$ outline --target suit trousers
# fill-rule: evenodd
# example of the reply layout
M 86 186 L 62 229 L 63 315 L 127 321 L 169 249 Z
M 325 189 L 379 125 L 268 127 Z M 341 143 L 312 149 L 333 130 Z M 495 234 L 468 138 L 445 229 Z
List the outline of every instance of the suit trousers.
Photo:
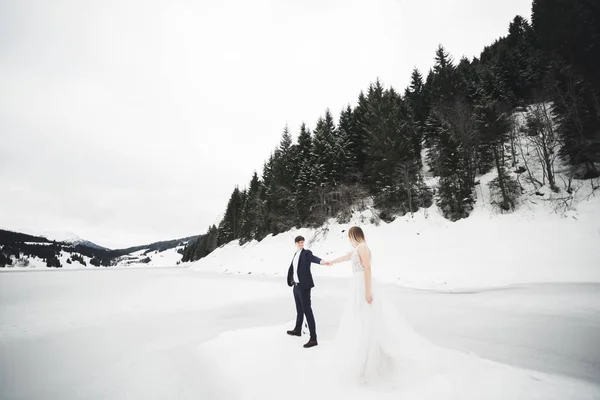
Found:
M 293 290 L 297 313 L 296 325 L 294 329 L 297 332 L 301 332 L 304 314 L 306 317 L 310 333 L 310 340 L 317 340 L 315 319 L 313 313 L 311 305 L 311 288 L 301 288 L 298 284 L 294 284 Z

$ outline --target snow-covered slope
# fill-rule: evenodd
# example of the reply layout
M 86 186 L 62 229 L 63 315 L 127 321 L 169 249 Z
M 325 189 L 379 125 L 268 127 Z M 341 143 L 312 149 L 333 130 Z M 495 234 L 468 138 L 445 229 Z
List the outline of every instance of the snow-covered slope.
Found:
M 133 266 L 146 267 L 170 267 L 178 265 L 182 258 L 182 254 L 177 252 L 184 247 L 180 246 L 176 248 L 166 250 L 161 252 L 155 251 L 142 250 L 120 257 L 111 268 L 118 267 L 129 267 Z M 88 256 L 75 252 L 71 252 L 61 251 L 58 258 L 63 269 L 91 268 L 96 268 L 91 262 L 92 258 Z M 11 257 L 12 264 L 11 268 L 44 269 L 48 268 L 46 261 L 40 257 L 32 256 L 25 256 L 20 258 Z M 32 245 L 45 246 L 47 243 L 32 243 Z M 80 257 L 86 263 L 84 264 L 79 261 Z
M 410 287 L 449 290 L 466 290 L 478 287 L 534 282 L 600 282 L 600 213 L 600 195 L 579 205 L 578 209 L 569 211 L 565 216 L 555 214 L 547 207 L 530 203 L 514 214 L 499 215 L 479 204 L 470 218 L 453 223 L 444 219 L 435 207 L 398 219 L 390 224 L 372 225 L 367 217 L 357 215 L 352 224 L 338 224 L 333 221 L 323 229 L 299 229 L 241 246 L 231 243 L 215 251 L 207 257 L 193 264 L 193 268 L 230 273 L 259 273 L 285 276 L 295 250 L 294 236 L 303 235 L 314 254 L 325 259 L 333 259 L 351 250 L 345 233 L 354 224 L 362 226 L 373 252 L 373 275 L 381 279 Z M 313 276 L 350 276 L 349 265 L 340 264 L 333 267 L 312 265 Z
M 165 241 L 121 250 L 107 250 L 71 235 L 48 236 L 52 239 L 40 236 L 27 235 L 11 231 L 4 230 L 0 239 L 0 267 L 13 268 L 69 268 L 103 267 L 154 266 L 175 266 L 179 264 L 182 258 L 182 250 L 189 241 L 195 237 Z
M 182 258 L 182 254 L 178 252 L 186 246 L 178 246 L 161 252 L 156 250 L 154 252 L 147 249 L 140 250 L 121 257 L 117 261 L 116 266 L 129 266 L 133 265 L 148 266 L 154 266 L 165 267 L 178 265 Z
M 355 214 L 349 224 L 338 224 L 333 219 L 323 228 L 294 230 L 241 246 L 234 241 L 216 250 L 207 257 L 192 264 L 193 269 L 245 274 L 253 273 L 285 275 L 295 250 L 294 237 L 301 234 L 307 239 L 306 246 L 321 258 L 332 259 L 343 254 L 351 249 L 347 239 L 347 230 L 353 225 L 362 226 L 373 252 L 373 274 L 378 278 L 408 287 L 447 290 L 469 290 L 476 287 L 505 285 L 530 282 L 600 282 L 600 181 L 572 180 L 572 193 L 567 193 L 570 169 L 557 160 L 555 166 L 559 190 L 556 194 L 547 185 L 540 187 L 529 180 L 529 174 L 516 172 L 526 161 L 533 177 L 544 183 L 543 171 L 527 137 L 519 137 L 516 144 L 517 152 L 520 160 L 516 167 L 510 168 L 510 174 L 524 189 L 513 212 L 505 213 L 494 204 L 488 184 L 497 176 L 495 170 L 478 178 L 475 207 L 468 218 L 453 222 L 444 218 L 436 205 L 411 215 L 406 215 L 389 224 L 376 224 L 375 209 Z M 349 276 L 349 264 L 330 267 L 312 265 L 313 276 Z M 428 184 L 434 187 L 437 183 L 436 179 L 425 174 Z M 517 113 L 517 123 L 524 123 L 524 113 Z
M 91 263 L 91 257 L 86 256 L 78 253 L 72 253 L 64 251 L 60 251 L 58 258 L 63 269 L 75 269 L 79 268 L 94 267 Z M 17 258 L 11 255 L 12 265 L 8 269 L 16 268 L 37 269 L 53 269 L 48 267 L 46 260 L 36 256 L 24 256 Z M 42 246 L 49 245 L 45 243 L 30 243 L 33 245 Z M 83 260 L 85 264 L 81 263 L 79 259 Z

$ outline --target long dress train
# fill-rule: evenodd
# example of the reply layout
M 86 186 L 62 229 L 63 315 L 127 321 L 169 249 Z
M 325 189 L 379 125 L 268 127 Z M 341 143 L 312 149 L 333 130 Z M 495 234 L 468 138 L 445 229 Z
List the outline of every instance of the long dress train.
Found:
M 427 358 L 428 342 L 416 333 L 398 312 L 382 290 L 380 285 L 372 279 L 372 291 L 373 299 L 370 305 L 365 298 L 365 281 L 364 270 L 356 248 L 351 253 L 352 277 L 345 306 L 333 344 L 334 349 L 333 360 L 342 377 L 349 378 L 365 383 L 384 380 L 400 373 L 415 372 L 419 361 Z

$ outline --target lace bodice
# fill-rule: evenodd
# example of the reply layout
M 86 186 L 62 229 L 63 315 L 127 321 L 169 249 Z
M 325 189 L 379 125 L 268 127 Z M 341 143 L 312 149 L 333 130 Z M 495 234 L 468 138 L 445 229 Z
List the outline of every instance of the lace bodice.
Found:
M 361 263 L 360 256 L 359 256 L 357 248 L 353 248 L 351 255 L 351 260 L 350 258 L 353 273 L 356 272 L 364 271 L 364 267 Z

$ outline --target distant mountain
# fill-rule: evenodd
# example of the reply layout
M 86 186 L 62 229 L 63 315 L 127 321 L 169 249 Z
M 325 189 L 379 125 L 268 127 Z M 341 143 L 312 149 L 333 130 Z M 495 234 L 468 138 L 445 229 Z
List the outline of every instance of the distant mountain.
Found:
M 123 261 L 127 260 L 126 265 L 137 264 L 147 264 L 153 256 L 171 249 L 172 254 L 168 259 L 174 264 L 180 261 L 185 245 L 200 236 L 192 236 L 184 238 L 164 241 L 122 249 L 112 250 L 83 239 L 70 232 L 46 232 L 37 235 L 33 234 L 16 232 L 0 229 L 0 267 L 23 266 L 30 265 L 29 260 L 36 261 L 32 264 L 51 267 L 63 267 L 65 263 L 72 265 L 75 261 L 81 260 L 80 265 L 105 266 L 123 265 Z
M 77 235 L 71 232 L 53 231 L 46 231 L 40 235 L 44 237 L 51 241 L 53 241 L 65 243 L 69 243 L 75 245 L 80 245 L 103 250 L 111 250 L 111 249 L 98 245 L 90 241 L 83 239 Z
M 44 231 L 39 235 L 46 238 L 51 241 L 63 242 L 67 242 L 71 243 L 74 242 L 78 242 L 82 240 L 79 236 L 72 232 L 66 231 Z

